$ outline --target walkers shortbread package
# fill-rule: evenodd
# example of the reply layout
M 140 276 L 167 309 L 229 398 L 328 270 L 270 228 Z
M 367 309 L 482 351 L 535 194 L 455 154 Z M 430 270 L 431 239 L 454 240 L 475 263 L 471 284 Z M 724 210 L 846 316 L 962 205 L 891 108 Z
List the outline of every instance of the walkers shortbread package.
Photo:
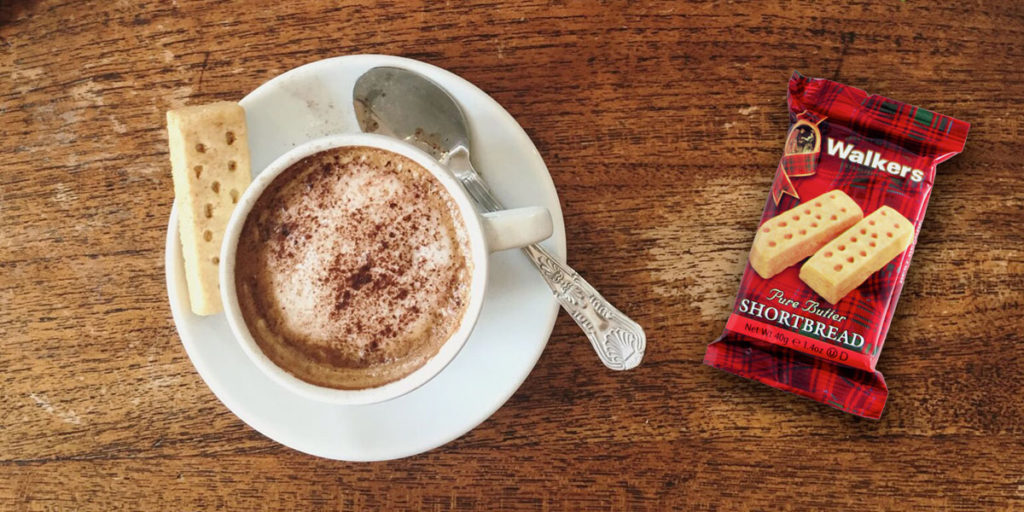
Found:
M 791 122 L 784 151 L 750 254 L 736 302 L 722 336 L 709 345 L 704 361 L 708 365 L 875 420 L 883 411 L 888 391 L 882 374 L 875 369 L 911 259 L 935 177 L 937 165 L 962 151 L 969 128 L 968 123 L 828 80 L 808 78 L 795 72 L 789 83 L 788 103 Z

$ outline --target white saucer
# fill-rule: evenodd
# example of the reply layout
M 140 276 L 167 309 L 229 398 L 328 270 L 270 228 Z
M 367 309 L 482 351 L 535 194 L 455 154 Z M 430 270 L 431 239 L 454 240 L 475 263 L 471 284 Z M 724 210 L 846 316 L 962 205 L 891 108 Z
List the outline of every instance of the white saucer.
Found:
M 243 421 L 266 436 L 291 448 L 321 457 L 353 461 L 385 460 L 415 455 L 452 441 L 483 422 L 511 397 L 535 365 L 552 330 L 559 307 L 542 278 L 520 251 L 508 251 L 491 256 L 489 286 L 478 324 L 463 350 L 442 373 L 412 393 L 387 402 L 361 406 L 338 406 L 307 400 L 279 387 L 252 364 L 232 336 L 223 314 L 206 317 L 193 315 L 189 309 L 175 208 L 171 210 L 165 258 L 169 299 L 175 324 L 184 346 L 198 372 L 216 396 Z M 565 261 L 565 230 L 556 192 L 546 166 L 532 142 L 515 120 L 487 94 L 454 74 L 422 62 L 390 56 L 360 55 L 327 59 L 296 68 L 263 84 L 239 102 L 247 112 L 253 174 L 261 172 L 271 161 L 294 146 L 325 135 L 359 131 L 353 111 L 351 93 L 356 78 L 374 66 L 396 66 L 418 71 L 443 86 L 459 101 L 470 121 L 474 163 L 507 207 L 539 205 L 550 209 L 555 225 L 554 235 L 542 245 Z

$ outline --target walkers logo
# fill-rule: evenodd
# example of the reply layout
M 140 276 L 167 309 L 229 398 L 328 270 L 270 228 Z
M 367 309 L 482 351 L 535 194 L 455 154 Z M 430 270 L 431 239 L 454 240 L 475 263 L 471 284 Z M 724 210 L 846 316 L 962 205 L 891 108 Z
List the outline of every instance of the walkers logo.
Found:
M 905 178 L 909 175 L 912 182 L 920 182 L 924 176 L 924 172 L 919 169 L 915 169 L 897 162 L 881 158 L 881 154 L 874 150 L 863 151 L 857 150 L 855 145 L 827 137 L 827 153 L 831 156 L 835 156 L 846 161 Z

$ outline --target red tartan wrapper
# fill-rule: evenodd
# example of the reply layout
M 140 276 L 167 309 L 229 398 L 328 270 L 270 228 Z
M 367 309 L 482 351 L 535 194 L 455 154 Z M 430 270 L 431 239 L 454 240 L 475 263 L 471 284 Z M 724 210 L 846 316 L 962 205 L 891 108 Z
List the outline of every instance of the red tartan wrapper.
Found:
M 761 221 L 761 225 L 794 207 L 807 205 L 830 191 L 841 190 L 860 207 L 865 217 L 884 206 L 891 207 L 914 226 L 906 248 L 832 305 L 800 277 L 807 258 L 766 279 L 747 264 L 732 314 L 728 320 L 723 335 L 709 345 L 704 360 L 705 364 L 824 403 L 855 415 L 875 419 L 882 415 L 888 392 L 883 375 L 875 369 L 902 288 L 933 185 L 937 165 L 962 151 L 970 127 L 968 123 L 828 80 L 808 78 L 795 72 L 789 82 L 788 101 L 791 123 L 785 149 Z

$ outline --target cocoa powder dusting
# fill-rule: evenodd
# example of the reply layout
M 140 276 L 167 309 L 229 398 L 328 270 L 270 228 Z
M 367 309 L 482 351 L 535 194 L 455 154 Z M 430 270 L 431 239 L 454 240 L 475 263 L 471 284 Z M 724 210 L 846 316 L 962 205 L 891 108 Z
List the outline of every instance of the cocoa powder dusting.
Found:
M 236 280 L 245 281 L 252 292 L 240 298 L 243 315 L 258 344 L 271 359 L 300 378 L 319 385 L 348 389 L 378 386 L 411 373 L 433 355 L 459 326 L 468 298 L 472 262 L 462 218 L 453 200 L 429 172 L 402 156 L 371 148 L 339 148 L 305 158 L 278 176 L 258 200 L 243 228 L 239 244 Z M 267 326 L 266 333 L 252 327 L 260 323 Z
M 372 282 L 373 279 L 371 271 L 372 260 L 359 267 L 348 279 L 348 287 L 354 290 L 358 290 L 368 283 Z

